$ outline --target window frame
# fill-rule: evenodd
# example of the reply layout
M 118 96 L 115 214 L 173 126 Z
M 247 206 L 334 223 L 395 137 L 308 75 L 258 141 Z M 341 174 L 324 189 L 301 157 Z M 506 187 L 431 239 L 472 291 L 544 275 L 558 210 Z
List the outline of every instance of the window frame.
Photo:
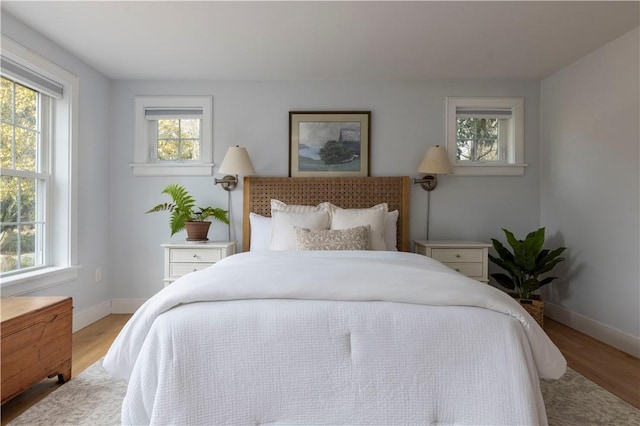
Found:
M 447 148 L 450 162 L 455 175 L 466 176 L 522 176 L 527 165 L 524 161 L 524 97 L 447 97 L 446 108 Z M 511 112 L 511 119 L 507 120 L 512 128 L 508 129 L 511 136 L 499 142 L 502 146 L 498 148 L 506 150 L 499 159 L 485 162 L 459 161 L 456 157 L 457 145 L 457 108 L 466 107 L 477 109 L 509 108 Z
M 134 176 L 213 176 L 212 111 L 213 100 L 211 96 L 134 96 L 134 160 L 131 164 Z M 147 109 L 184 109 L 197 108 L 202 110 L 202 116 L 200 148 L 200 156 L 199 160 L 156 161 L 152 154 L 157 145 L 157 132 L 152 131 L 158 127 L 149 123 L 145 113 Z
M 46 196 L 46 221 L 49 225 L 46 245 L 45 265 L 37 269 L 33 269 L 20 273 L 13 273 L 0 279 L 0 287 L 3 296 L 21 295 L 76 279 L 78 275 L 78 243 L 77 182 L 78 158 L 77 149 L 79 90 L 79 78 L 74 75 L 10 39 L 2 34 L 2 56 L 38 74 L 58 83 L 62 86 L 62 98 L 51 100 L 51 130 L 49 140 L 48 158 L 46 159 L 51 176 Z M 9 78 L 22 84 L 26 83 L 8 74 Z

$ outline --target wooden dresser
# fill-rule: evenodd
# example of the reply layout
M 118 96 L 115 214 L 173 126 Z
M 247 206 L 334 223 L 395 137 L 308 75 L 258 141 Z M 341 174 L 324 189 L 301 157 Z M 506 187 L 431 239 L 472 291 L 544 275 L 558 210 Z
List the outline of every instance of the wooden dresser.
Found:
M 0 308 L 1 324 L 0 328 L 1 344 L 0 348 L 1 366 L 1 403 L 4 403 L 45 378 L 57 376 L 60 382 L 65 382 L 71 378 L 72 339 L 72 299 L 68 297 L 0 297 Z

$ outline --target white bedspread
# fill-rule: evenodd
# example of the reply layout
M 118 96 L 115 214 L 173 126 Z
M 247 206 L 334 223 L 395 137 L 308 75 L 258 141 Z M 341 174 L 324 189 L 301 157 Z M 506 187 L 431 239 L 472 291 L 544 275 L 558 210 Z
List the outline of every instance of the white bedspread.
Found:
M 545 425 L 546 419 L 537 378 L 558 378 L 565 372 L 566 361 L 541 329 L 516 302 L 499 290 L 467 278 L 424 256 L 399 252 L 249 252 L 228 257 L 207 269 L 184 276 L 147 301 L 126 325 L 105 357 L 104 367 L 115 376 L 131 379 L 123 407 L 124 424 L 314 424 L 464 424 Z

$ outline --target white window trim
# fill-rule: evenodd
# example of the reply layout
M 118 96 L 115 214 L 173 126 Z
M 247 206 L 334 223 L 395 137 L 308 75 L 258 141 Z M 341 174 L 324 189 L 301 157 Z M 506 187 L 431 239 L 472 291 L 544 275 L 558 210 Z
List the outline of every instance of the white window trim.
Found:
M 63 98 L 56 101 L 56 109 L 53 121 L 55 146 L 54 152 L 49 152 L 51 169 L 55 176 L 50 189 L 56 195 L 49 197 L 50 203 L 47 220 L 50 228 L 50 238 L 48 244 L 49 266 L 32 271 L 3 277 L 0 282 L 3 296 L 23 294 L 76 279 L 78 275 L 78 249 L 77 238 L 78 234 L 77 199 L 77 151 L 79 88 L 79 78 L 3 35 L 2 40 L 2 55 L 63 85 Z
M 132 167 L 134 176 L 213 176 L 212 116 L 213 101 L 211 96 L 134 96 L 134 161 L 129 165 Z M 169 163 L 165 162 L 159 163 L 153 161 L 150 157 L 150 137 L 144 111 L 148 108 L 190 108 L 192 107 L 202 108 L 203 114 L 201 134 L 201 155 L 199 161 L 180 162 Z
M 526 165 L 524 161 L 524 97 L 447 97 L 447 148 L 449 159 L 455 174 L 459 176 L 523 176 Z M 465 163 L 458 162 L 456 158 L 457 143 L 456 120 L 456 107 L 499 108 L 511 107 L 514 128 L 513 140 L 507 151 L 505 162 L 498 162 L 476 163 L 471 162 Z

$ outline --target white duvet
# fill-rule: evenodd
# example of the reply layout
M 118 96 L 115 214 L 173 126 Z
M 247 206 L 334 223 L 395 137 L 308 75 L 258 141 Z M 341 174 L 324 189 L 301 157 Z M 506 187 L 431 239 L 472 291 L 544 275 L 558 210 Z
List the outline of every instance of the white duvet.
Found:
M 113 376 L 130 379 L 122 410 L 123 424 L 435 424 L 546 425 L 547 421 L 537 378 L 559 378 L 567 368 L 564 358 L 532 318 L 504 292 L 465 277 L 424 256 L 399 252 L 249 252 L 228 257 L 209 268 L 184 276 L 147 301 L 124 328 L 105 357 L 104 366 Z

